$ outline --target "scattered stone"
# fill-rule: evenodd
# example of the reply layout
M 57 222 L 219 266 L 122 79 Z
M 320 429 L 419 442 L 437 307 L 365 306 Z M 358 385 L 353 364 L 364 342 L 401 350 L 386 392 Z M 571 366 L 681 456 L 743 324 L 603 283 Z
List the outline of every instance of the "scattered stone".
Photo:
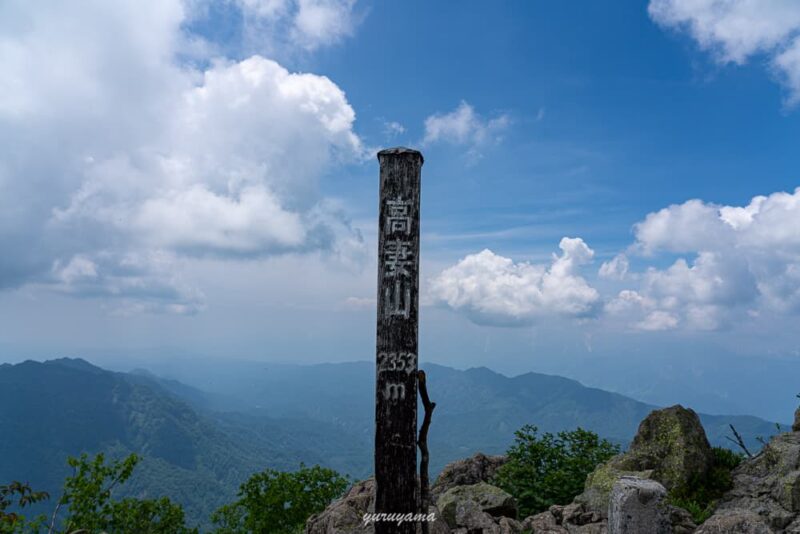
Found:
M 741 510 L 735 510 L 733 511 L 720 512 L 715 514 L 699 527 L 695 534 L 773 534 L 773 530 L 769 528 L 760 516 L 753 512 Z
M 440 496 L 453 487 L 476 484 L 480 482 L 490 483 L 498 469 L 507 462 L 507 456 L 488 456 L 478 452 L 473 457 L 449 463 L 442 471 L 431 488 L 431 496 L 434 503 Z
M 560 534 L 568 534 L 568 530 L 560 525 L 560 520 L 550 511 L 549 511 L 527 517 L 522 523 L 523 531 L 531 531 L 535 533 Z
M 498 517 L 503 516 L 516 519 L 517 513 L 517 505 L 515 499 L 509 494 L 501 489 L 484 482 L 469 485 L 452 487 L 437 499 L 437 507 L 446 523 L 454 528 L 458 526 L 467 526 L 458 524 L 457 515 L 458 507 L 465 502 L 474 502 L 480 511 L 490 516 Z
M 667 491 L 663 485 L 653 480 L 624 476 L 615 483 L 612 489 L 608 517 L 608 534 L 637 534 L 641 533 L 662 534 L 672 534 L 672 527 L 670 523 L 669 512 L 665 502 Z
M 686 510 L 666 504 L 664 498 L 667 488 L 679 488 L 693 477 L 706 473 L 711 463 L 711 450 L 696 413 L 678 406 L 652 412 L 641 424 L 629 450 L 597 468 L 587 478 L 584 492 L 570 504 L 551 506 L 549 510 L 518 521 L 516 503 L 512 496 L 489 483 L 499 468 L 507 461 L 506 457 L 480 454 L 447 465 L 431 489 L 432 497 L 439 507 L 430 507 L 438 519 L 428 527 L 430 534 L 598 534 L 634 533 L 661 534 L 800 534 L 800 408 L 796 411 L 793 432 L 775 436 L 757 456 L 742 463 L 733 473 L 733 488 L 718 502 L 715 513 L 698 528 Z M 364 514 L 374 512 L 374 478 L 354 484 L 343 497 L 309 519 L 304 534 L 374 534 L 374 526 L 363 522 Z
M 550 507 L 548 511 L 526 518 L 522 523 L 523 531 L 527 532 L 551 534 L 607 534 L 608 527 L 605 516 L 588 509 L 583 503 L 574 503 L 564 506 L 555 505 Z

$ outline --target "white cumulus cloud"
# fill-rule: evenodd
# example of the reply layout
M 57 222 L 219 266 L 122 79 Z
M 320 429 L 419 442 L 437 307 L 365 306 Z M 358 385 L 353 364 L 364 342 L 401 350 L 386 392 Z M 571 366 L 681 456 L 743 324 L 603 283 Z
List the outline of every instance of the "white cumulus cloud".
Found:
M 626 277 L 629 269 L 629 261 L 627 256 L 623 253 L 617 255 L 610 260 L 602 264 L 597 274 L 602 278 L 622 280 Z
M 475 157 L 480 157 L 480 148 L 488 144 L 497 143 L 502 139 L 502 135 L 510 124 L 510 117 L 505 113 L 490 119 L 487 119 L 479 115 L 469 103 L 462 101 L 456 109 L 447 113 L 437 113 L 426 118 L 425 125 L 424 144 L 444 142 L 468 147 L 471 155 Z
M 663 26 L 687 31 L 703 49 L 710 51 L 719 62 L 743 64 L 756 54 L 766 54 L 770 59 L 771 66 L 788 89 L 788 104 L 796 104 L 800 99 L 800 3 L 794 0 L 651 0 L 647 10 L 654 21 Z
M 0 86 L 0 289 L 34 283 L 76 296 L 95 296 L 117 300 L 130 310 L 192 312 L 204 307 L 202 292 L 178 274 L 182 260 L 206 255 L 232 260 L 319 249 L 343 258 L 359 254 L 361 240 L 335 203 L 320 196 L 318 180 L 338 163 L 361 160 L 365 151 L 353 128 L 355 115 L 342 90 L 328 78 L 310 73 L 292 73 L 276 62 L 257 55 L 238 62 L 213 57 L 203 71 L 178 61 L 192 37 L 183 28 L 191 4 L 176 0 L 123 0 L 66 5 L 58 2 L 5 2 L 0 7 L 0 63 L 5 67 Z M 297 11 L 325 8 L 301 1 Z M 269 5 L 248 5 L 266 16 Z
M 640 287 L 636 291 L 624 290 L 605 307 L 610 313 L 645 316 L 636 324 L 643 329 L 662 329 L 684 327 L 702 330 L 712 330 L 724 327 L 736 320 L 744 320 L 761 310 L 779 314 L 800 312 L 800 187 L 791 193 L 780 192 L 754 198 L 746 206 L 721 206 L 693 200 L 652 213 L 635 226 L 636 243 L 631 249 L 651 256 L 667 253 L 683 255 L 666 268 L 649 267 L 642 275 Z
M 511 326 L 531 324 L 539 319 L 551 316 L 582 318 L 595 316 L 599 310 L 601 296 L 577 273 L 580 266 L 591 262 L 594 252 L 579 238 L 563 238 L 560 243 L 561 255 L 554 255 L 550 265 L 539 265 L 526 262 L 517 262 L 487 250 L 466 257 L 451 267 L 444 270 L 431 282 L 430 291 L 433 301 L 465 314 L 475 323 Z

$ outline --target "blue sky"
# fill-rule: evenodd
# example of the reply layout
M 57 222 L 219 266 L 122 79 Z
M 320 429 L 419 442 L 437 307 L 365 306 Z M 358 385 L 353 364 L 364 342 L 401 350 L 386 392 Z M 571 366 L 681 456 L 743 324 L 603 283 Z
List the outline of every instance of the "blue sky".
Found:
M 672 351 L 757 358 L 799 358 L 800 344 L 792 330 L 800 311 L 800 166 L 800 4 L 789 0 L 748 1 L 654 0 L 647 2 L 370 2 L 362 0 L 121 0 L 115 3 L 89 2 L 77 7 L 11 1 L 0 7 L 0 175 L 0 359 L 90 354 L 184 353 L 283 361 L 341 361 L 373 358 L 377 149 L 402 144 L 423 150 L 422 241 L 423 303 L 420 358 L 461 367 L 483 364 L 509 373 L 535 369 L 577 374 L 575 363 L 589 355 L 601 362 Z

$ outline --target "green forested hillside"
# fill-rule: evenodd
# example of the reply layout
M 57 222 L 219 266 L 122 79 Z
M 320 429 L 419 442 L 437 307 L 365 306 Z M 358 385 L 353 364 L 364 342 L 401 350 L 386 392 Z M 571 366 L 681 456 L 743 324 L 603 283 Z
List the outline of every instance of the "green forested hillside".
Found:
M 335 428 L 320 422 L 289 420 L 274 421 L 262 416 L 212 416 L 199 414 L 186 403 L 165 390 L 156 382 L 100 369 L 80 360 L 61 359 L 42 363 L 29 361 L 21 364 L 0 366 L 0 481 L 26 480 L 34 487 L 51 493 L 53 502 L 68 471 L 65 457 L 83 452 L 107 451 L 119 457 L 135 451 L 143 457 L 142 462 L 124 489 L 129 494 L 144 497 L 168 496 L 183 505 L 191 522 L 206 521 L 213 509 L 234 499 L 238 486 L 252 474 L 265 468 L 294 469 L 301 463 L 329 465 L 343 472 L 362 473 L 368 469 L 362 458 L 361 464 L 339 451 L 363 449 L 341 437 Z
M 157 377 L 147 372 L 119 373 L 107 371 L 75 358 L 0 366 L 0 483 L 16 480 L 27 481 L 37 489 L 49 491 L 54 499 L 67 472 L 66 455 L 107 451 L 119 457 L 135 451 L 143 460 L 124 490 L 138 497 L 168 496 L 185 507 L 190 523 L 203 524 L 214 509 L 233 500 L 239 485 L 253 473 L 268 468 L 295 470 L 301 462 L 329 467 L 358 479 L 371 473 L 374 399 L 374 366 L 365 362 L 303 366 L 230 363 L 210 372 L 185 376 L 190 385 Z M 639 423 L 655 407 L 561 377 L 530 373 L 511 378 L 484 368 L 463 371 L 427 364 L 429 391 L 437 406 L 430 432 L 431 470 L 434 476 L 447 462 L 478 452 L 503 453 L 513 440 L 513 432 L 528 423 L 546 433 L 583 427 L 624 446 L 633 436 Z M 731 445 L 724 438 L 732 421 L 753 449 L 758 449 L 757 437 L 776 433 L 775 424 L 750 416 L 713 416 L 700 414 L 713 445 Z
M 542 431 L 553 432 L 583 427 L 624 446 L 634 435 L 640 421 L 656 407 L 619 394 L 584 386 L 573 379 L 532 372 L 509 378 L 486 368 L 474 368 L 463 371 L 433 364 L 422 364 L 428 375 L 429 392 L 437 407 L 429 435 L 431 447 L 431 468 L 435 473 L 448 462 L 480 450 L 487 452 L 503 452 L 513 439 L 513 432 L 525 424 L 536 424 Z M 169 373 L 172 377 L 209 393 L 204 399 L 207 405 L 219 404 L 228 409 L 233 402 L 239 412 L 311 419 L 336 425 L 341 431 L 367 441 L 372 439 L 374 411 L 374 364 L 367 362 L 308 365 L 273 364 L 256 362 L 230 361 L 222 365 L 207 362 L 180 368 L 173 362 Z M 751 450 L 760 448 L 759 436 L 767 437 L 777 432 L 775 424 L 756 417 L 699 414 L 712 444 L 726 447 L 732 444 L 724 437 L 730 434 L 729 423 L 733 423 L 743 436 Z M 793 409 L 793 398 L 786 401 L 786 421 L 790 420 Z

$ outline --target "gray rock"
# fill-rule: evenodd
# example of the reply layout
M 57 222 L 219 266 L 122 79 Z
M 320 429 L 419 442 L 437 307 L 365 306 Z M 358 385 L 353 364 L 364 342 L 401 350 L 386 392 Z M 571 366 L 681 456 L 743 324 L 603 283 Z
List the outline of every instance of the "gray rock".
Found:
M 725 511 L 717 512 L 698 528 L 695 534 L 773 534 L 774 532 L 764 521 L 759 515 L 753 512 L 744 510 L 731 510 Z
M 712 451 L 701 423 L 696 413 L 679 405 L 671 407 L 651 412 L 640 424 L 636 435 L 620 466 L 624 469 L 640 471 L 652 469 L 652 478 L 663 485 L 669 490 L 682 487 L 689 483 L 693 477 L 706 475 L 712 463 Z
M 488 456 L 478 452 L 472 457 L 450 463 L 442 471 L 431 488 L 432 501 L 436 502 L 440 496 L 453 487 L 476 484 L 480 482 L 490 483 L 497 470 L 508 461 L 506 456 Z
M 644 479 L 651 478 L 659 482 L 669 490 L 681 488 L 690 482 L 693 477 L 702 476 L 709 471 L 713 458 L 711 448 L 697 414 L 691 410 L 678 405 L 651 412 L 640 424 L 636 435 L 628 451 L 597 467 L 587 478 L 583 493 L 574 500 L 586 504 L 588 508 L 605 515 L 608 508 L 610 493 L 615 482 L 623 476 L 632 476 Z
M 715 514 L 695 532 L 701 534 L 714 534 L 724 532 L 760 533 L 765 532 L 788 533 L 800 533 L 800 432 L 792 432 L 775 436 L 755 457 L 744 462 L 733 471 L 733 487 L 719 502 Z
M 800 512 L 800 470 L 795 470 L 781 477 L 777 482 L 777 487 L 775 493 L 776 500 L 780 503 L 783 508 L 791 512 L 797 513 Z
M 371 478 L 354 484 L 342 498 L 330 504 L 323 512 L 314 515 L 306 522 L 305 534 L 374 534 L 374 528 L 372 524 L 365 524 L 363 520 L 364 514 L 374 512 L 374 494 L 375 480 Z
M 608 529 L 607 523 L 604 516 L 587 508 L 583 503 L 573 503 L 565 506 L 554 505 L 550 507 L 548 511 L 526 518 L 522 523 L 523 530 L 527 532 L 554 534 L 606 534 Z
M 633 476 L 645 479 L 650 478 L 653 473 L 652 469 L 643 470 L 627 469 L 622 467 L 626 455 L 618 455 L 607 462 L 596 467 L 594 471 L 587 476 L 583 492 L 575 497 L 575 501 L 585 504 L 588 508 L 606 516 L 608 508 L 611 491 L 615 482 L 623 476 Z
M 494 521 L 491 515 L 483 511 L 478 503 L 470 500 L 464 500 L 458 502 L 455 506 L 452 523 L 448 522 L 449 526 L 453 528 L 463 527 L 470 531 L 478 530 L 486 534 L 500 534 L 500 527 Z
M 537 534 L 541 533 L 554 534 L 568 534 L 568 530 L 560 525 L 555 515 L 550 511 L 527 517 L 522 523 L 523 531 L 531 531 Z
M 794 417 L 794 422 L 792 427 L 792 431 L 795 432 L 800 432 L 800 407 L 798 407 L 795 412 Z
M 520 534 L 524 531 L 522 525 L 519 521 L 506 517 L 501 517 L 498 522 L 498 525 L 500 530 L 500 534 Z
M 365 513 L 374 513 L 374 500 L 375 480 L 371 478 L 354 484 L 342 498 L 331 503 L 323 512 L 313 515 L 306 523 L 305 534 L 374 534 L 374 524 L 364 524 L 363 518 Z M 429 513 L 434 513 L 435 521 L 429 524 L 429 534 L 450 534 L 450 529 L 435 506 L 430 506 Z M 421 526 L 417 525 L 417 533 L 421 532 Z
M 637 534 L 641 533 L 660 534 L 672 534 L 672 527 L 669 520 L 669 511 L 665 502 L 667 492 L 665 487 L 656 481 L 632 477 L 624 476 L 615 483 L 612 489 L 608 517 L 608 534 Z
M 591 523 L 579 526 L 567 526 L 569 534 L 608 534 L 608 523 L 604 521 L 600 523 Z
M 672 530 L 673 534 L 689 534 L 694 533 L 697 527 L 690 513 L 685 509 L 670 505 L 668 507 L 669 519 L 672 526 Z
M 509 494 L 501 489 L 481 481 L 480 483 L 463 486 L 458 486 L 451 488 L 439 497 L 436 504 L 444 520 L 453 528 L 466 525 L 459 525 L 456 517 L 458 508 L 464 502 L 474 502 L 480 511 L 490 516 L 504 516 L 516 519 L 517 507 L 515 499 Z
M 799 517 L 789 525 L 788 524 L 786 528 L 784 531 L 785 534 L 800 534 L 800 517 Z

